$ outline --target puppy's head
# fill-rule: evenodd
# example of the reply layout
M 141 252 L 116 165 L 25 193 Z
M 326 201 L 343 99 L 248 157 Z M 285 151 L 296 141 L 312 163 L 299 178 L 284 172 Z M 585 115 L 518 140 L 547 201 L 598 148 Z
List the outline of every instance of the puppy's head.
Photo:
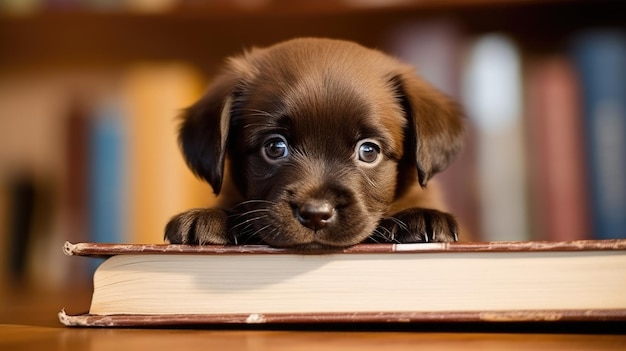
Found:
M 245 239 L 246 235 L 274 246 L 317 247 L 342 247 L 359 243 L 371 234 L 394 200 L 415 181 L 424 186 L 435 173 L 444 169 L 460 147 L 462 124 L 458 110 L 444 96 L 417 77 L 411 68 L 379 52 L 349 42 L 325 39 L 296 39 L 263 49 L 255 49 L 239 57 L 231 58 L 222 74 L 218 76 L 203 98 L 185 112 L 180 132 L 180 142 L 188 164 L 196 174 L 210 183 L 218 195 L 224 181 L 231 182 L 244 200 L 236 209 L 240 214 L 232 227 Z M 228 157 L 230 179 L 224 179 L 225 161 Z

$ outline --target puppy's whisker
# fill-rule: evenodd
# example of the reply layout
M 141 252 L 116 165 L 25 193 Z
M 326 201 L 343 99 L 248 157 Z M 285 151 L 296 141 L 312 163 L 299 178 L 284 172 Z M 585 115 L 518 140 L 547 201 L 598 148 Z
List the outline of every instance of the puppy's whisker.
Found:
M 250 200 L 244 201 L 238 204 L 238 206 L 250 204 L 256 203 L 269 204 L 276 204 L 274 203 L 276 202 L 267 200 L 259 199 L 254 199 Z
M 393 237 L 393 233 L 388 229 L 384 227 L 378 227 L 377 229 L 376 227 L 375 233 L 379 234 L 384 237 L 386 238 L 389 237 Z
M 271 227 L 271 224 L 269 224 L 259 229 L 250 235 L 250 239 L 251 238 L 255 236 L 268 228 Z
M 247 234 L 244 238 L 244 241 L 241 243 L 245 245 L 250 243 L 251 242 L 254 244 L 264 244 L 264 241 L 260 240 L 258 240 L 257 235 L 260 232 L 258 231 L 251 234 Z M 270 234 L 275 232 L 278 229 L 274 228 L 270 233 Z
M 382 239 L 386 242 L 392 241 L 394 240 L 393 235 L 392 233 L 385 229 L 385 232 L 376 231 L 376 234 Z
M 255 209 L 248 211 L 239 213 L 235 213 L 228 216 L 230 217 L 243 217 L 247 216 L 251 214 L 262 212 L 270 212 L 270 210 L 266 208 L 257 208 L 259 209 Z
M 282 233 L 278 230 L 279 229 L 275 227 L 266 235 L 269 237 L 271 236 L 272 239 L 274 239 L 280 236 L 281 234 Z
M 231 227 L 232 230 L 234 230 L 242 226 L 251 222 L 266 218 L 269 217 L 266 215 L 264 216 L 259 216 L 248 219 L 237 224 Z
M 370 235 L 372 236 L 368 237 L 368 239 L 376 243 L 381 243 L 377 240 L 376 240 L 374 235 Z M 375 232 L 372 234 L 381 234 L 376 232 Z
M 386 233 L 382 232 L 378 229 L 376 229 L 370 238 L 370 240 L 374 241 L 375 243 L 380 244 L 381 242 L 381 241 L 375 239 L 380 239 L 383 241 L 382 242 L 387 243 L 390 241 L 389 237 Z M 381 230 L 386 230 L 385 228 L 381 228 Z
M 267 236 L 271 236 L 272 238 L 276 237 L 278 233 L 278 230 L 275 226 L 271 231 L 266 234 Z
M 250 233 L 253 226 L 252 224 L 248 224 L 242 229 L 238 231 L 234 234 L 234 237 L 238 239 L 235 241 L 241 244 L 245 244 L 249 242 L 251 238 Z M 230 230 L 233 231 L 232 227 Z
M 238 213 L 234 213 L 227 216 L 230 220 L 234 218 L 236 222 L 240 222 L 241 219 L 244 219 L 253 215 L 260 213 L 267 213 L 272 212 L 268 209 L 266 209 L 262 208 L 264 209 L 259 209 L 247 211 L 248 212 Z M 262 216 L 263 218 L 267 217 L 267 214 L 266 216 Z
M 231 231 L 234 231 L 236 236 L 241 237 L 247 236 L 253 229 L 253 225 L 252 224 L 248 224 L 240 230 L 236 230 L 231 229 Z
M 396 243 L 401 243 L 400 241 L 395 238 L 395 231 L 391 231 L 388 229 L 384 227 L 378 227 L 374 232 L 375 236 L 379 237 L 383 239 L 387 242 Z
M 385 239 L 386 241 L 388 238 L 387 232 L 388 233 L 389 233 L 388 229 L 387 229 L 383 227 L 379 227 L 375 229 L 372 234 L 372 237 Z
M 232 208 L 235 209 L 248 205 L 255 204 L 264 204 L 273 205 L 276 203 L 271 201 L 259 199 L 254 199 L 245 201 L 239 203 Z
M 407 224 L 400 220 L 394 217 L 390 217 L 387 219 L 389 219 L 398 225 L 401 229 L 405 231 L 409 231 Z

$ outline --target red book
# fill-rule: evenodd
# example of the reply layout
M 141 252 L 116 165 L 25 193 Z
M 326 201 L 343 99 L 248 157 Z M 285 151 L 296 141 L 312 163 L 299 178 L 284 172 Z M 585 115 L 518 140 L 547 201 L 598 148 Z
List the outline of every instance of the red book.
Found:
M 530 177 L 532 186 L 531 212 L 534 220 L 535 238 L 550 240 L 577 240 L 590 238 L 590 211 L 586 185 L 585 152 L 578 79 L 575 70 L 565 58 L 553 57 L 540 60 L 531 67 L 528 79 L 528 110 L 529 140 L 531 171 Z

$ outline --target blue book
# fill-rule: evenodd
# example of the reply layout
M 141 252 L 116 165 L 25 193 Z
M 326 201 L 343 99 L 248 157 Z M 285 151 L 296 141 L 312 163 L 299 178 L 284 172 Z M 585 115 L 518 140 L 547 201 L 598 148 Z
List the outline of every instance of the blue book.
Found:
M 124 188 L 124 130 L 120 109 L 114 104 L 106 103 L 96 108 L 91 129 L 91 143 L 90 150 L 91 154 L 89 167 L 90 207 L 90 230 L 91 240 L 104 243 L 114 243 L 123 242 L 124 218 L 125 199 L 123 198 Z
M 584 119 L 586 137 L 590 188 L 592 201 L 593 237 L 600 239 L 626 238 L 626 32 L 614 30 L 597 30 L 582 33 L 574 40 L 574 56 L 580 73 L 582 90 Z

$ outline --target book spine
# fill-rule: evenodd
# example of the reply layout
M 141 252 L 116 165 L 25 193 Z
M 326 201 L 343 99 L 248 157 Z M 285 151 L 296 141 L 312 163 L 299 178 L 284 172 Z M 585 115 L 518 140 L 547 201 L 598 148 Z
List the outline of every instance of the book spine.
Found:
M 589 159 L 589 174 L 593 219 L 593 231 L 596 238 L 603 239 L 626 237 L 626 66 L 626 35 L 623 31 L 597 30 L 581 34 L 574 40 L 574 54 L 582 79 L 585 128 Z
M 9 206 L 11 209 L 9 216 L 10 220 L 8 234 L 10 239 L 8 254 L 1 259 L 8 259 L 10 276 L 13 282 L 22 282 L 26 279 L 27 271 L 28 255 L 31 249 L 33 237 L 32 233 L 35 219 L 36 185 L 33 175 L 29 172 L 21 172 L 10 181 L 9 190 Z
M 90 232 L 93 242 L 122 242 L 125 237 L 124 232 L 124 204 L 122 195 L 124 190 L 123 168 L 124 162 L 124 135 L 121 112 L 115 102 L 105 102 L 95 109 L 90 138 L 90 150 L 91 154 L 89 167 L 90 207 Z
M 64 120 L 65 124 L 65 138 L 64 153 L 65 161 L 64 196 L 62 210 L 62 215 L 64 222 L 65 239 L 78 242 L 93 239 L 88 235 L 89 229 L 89 206 L 88 196 L 90 145 L 90 132 L 91 120 L 90 111 L 91 107 L 82 96 L 74 96 L 70 101 Z M 67 271 L 72 273 L 63 278 L 69 283 L 76 282 L 78 277 L 89 279 L 88 272 L 80 262 L 69 262 Z
M 513 240 L 529 240 L 527 205 L 527 199 L 524 134 L 521 100 L 521 58 L 517 47 L 508 37 L 497 34 L 489 34 L 477 39 L 470 47 L 462 83 L 462 98 L 468 114 L 477 127 L 477 143 L 476 147 L 478 171 L 478 183 L 481 211 L 481 239 L 486 241 Z
M 129 118 L 129 135 L 133 139 L 128 144 L 127 174 L 129 179 L 129 190 L 127 200 L 129 207 L 129 241 L 136 243 L 162 243 L 165 224 L 172 216 L 191 208 L 209 206 L 214 198 L 208 185 L 196 178 L 186 165 L 177 143 L 178 121 L 176 117 L 187 107 L 200 97 L 204 86 L 199 74 L 193 67 L 178 63 L 140 64 L 132 67 L 125 73 L 122 93 Z
M 557 55 L 538 59 L 530 65 L 526 89 L 527 102 L 528 148 L 531 155 L 529 168 L 530 182 L 532 186 L 532 195 L 531 207 L 534 238 L 561 241 L 586 239 L 590 237 L 589 223 L 590 219 L 587 192 L 587 180 L 585 175 L 586 161 L 583 143 L 582 116 L 579 100 L 579 86 L 576 72 L 570 61 L 564 56 Z
M 454 22 L 447 20 L 435 20 L 431 21 L 410 22 L 401 24 L 391 30 L 388 41 L 389 51 L 402 60 L 414 66 L 422 77 L 445 94 L 456 100 L 459 95 L 461 71 L 461 55 L 463 40 L 461 28 Z M 460 223 L 460 240 L 474 240 L 479 232 L 479 201 L 474 190 L 476 177 L 469 175 L 475 172 L 475 128 L 467 122 L 464 145 L 462 152 L 448 168 L 436 176 L 436 181 L 440 182 L 445 201 L 445 210 L 453 213 Z
M 391 30 L 388 41 L 389 51 L 402 60 L 416 68 L 421 77 L 438 89 L 450 96 L 457 97 L 459 90 L 460 66 L 461 30 L 454 22 L 443 20 L 434 20 L 429 22 L 421 21 L 417 23 L 410 22 L 399 25 Z

